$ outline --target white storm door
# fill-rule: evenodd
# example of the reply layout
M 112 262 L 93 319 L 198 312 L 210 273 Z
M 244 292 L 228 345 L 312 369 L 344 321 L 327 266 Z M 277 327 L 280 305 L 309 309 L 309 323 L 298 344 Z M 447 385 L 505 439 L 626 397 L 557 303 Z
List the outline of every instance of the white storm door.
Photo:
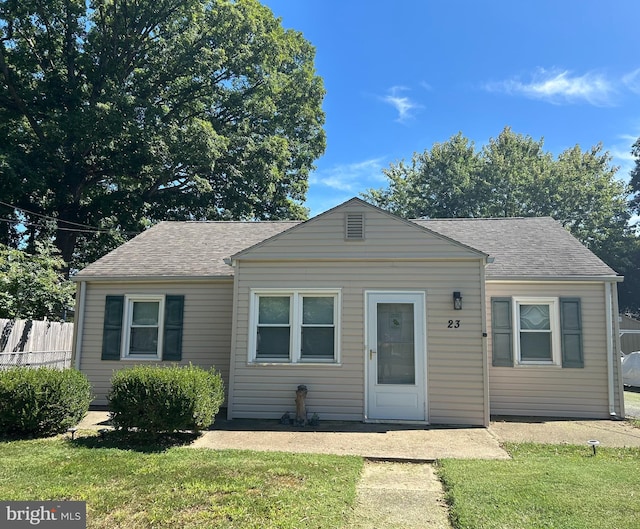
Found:
M 367 420 L 391 420 L 426 421 L 426 372 L 425 297 L 423 293 L 401 292 L 396 293 L 378 292 L 368 292 L 367 297 L 367 348 L 366 352 L 367 378 Z

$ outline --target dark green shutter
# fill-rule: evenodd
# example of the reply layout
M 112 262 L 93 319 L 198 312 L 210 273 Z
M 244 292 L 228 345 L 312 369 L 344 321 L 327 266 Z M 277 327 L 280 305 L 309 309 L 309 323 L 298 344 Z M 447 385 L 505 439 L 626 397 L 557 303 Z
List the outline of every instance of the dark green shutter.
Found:
M 511 298 L 491 297 L 492 317 L 492 366 L 513 367 L 513 349 L 512 326 L 512 303 Z
M 581 303 L 580 298 L 560 298 L 561 347 L 562 351 L 562 366 L 568 368 L 584 368 L 582 334 L 581 311 Z
M 165 299 L 164 331 L 163 342 L 163 355 L 162 359 L 168 361 L 180 361 L 182 357 L 183 314 L 184 310 L 184 295 L 167 295 Z
M 123 323 L 123 318 L 124 296 L 120 295 L 107 295 L 105 303 L 105 310 L 103 328 L 103 333 L 102 360 L 120 360 L 121 354 L 122 329 Z

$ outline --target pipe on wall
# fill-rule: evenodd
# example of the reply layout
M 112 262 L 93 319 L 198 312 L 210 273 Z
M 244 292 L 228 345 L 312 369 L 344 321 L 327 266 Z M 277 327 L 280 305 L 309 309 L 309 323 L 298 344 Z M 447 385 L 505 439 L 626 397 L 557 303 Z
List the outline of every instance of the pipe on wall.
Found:
M 609 413 L 610 417 L 616 417 L 615 406 L 614 383 L 614 366 L 613 362 L 615 353 L 613 328 L 614 322 L 613 318 L 618 316 L 613 313 L 613 302 L 612 298 L 613 294 L 612 285 L 610 282 L 605 282 L 605 305 L 606 327 L 607 359 L 608 389 L 608 395 Z
M 81 361 L 81 352 L 83 336 L 84 319 L 86 292 L 86 281 L 80 281 L 79 284 L 78 299 L 75 316 L 75 346 L 74 350 L 75 362 L 75 368 L 79 370 Z

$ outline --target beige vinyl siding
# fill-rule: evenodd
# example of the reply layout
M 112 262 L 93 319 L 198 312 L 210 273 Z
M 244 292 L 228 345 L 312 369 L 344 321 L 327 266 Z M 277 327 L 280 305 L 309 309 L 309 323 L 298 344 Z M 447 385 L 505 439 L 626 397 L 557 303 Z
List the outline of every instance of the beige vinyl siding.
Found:
M 490 406 L 492 415 L 548 416 L 563 417 L 608 418 L 608 385 L 605 301 L 604 283 L 564 283 L 556 282 L 519 284 L 511 282 L 487 282 L 487 321 L 491 322 L 491 297 L 529 296 L 534 297 L 579 297 L 581 301 L 583 337 L 584 368 L 564 368 L 557 366 L 535 366 L 493 367 L 491 360 L 491 332 L 489 332 L 489 372 Z M 619 362 L 614 362 L 616 381 L 619 376 Z M 616 406 L 619 411 L 619 400 L 616 394 Z
M 234 385 L 229 414 L 235 418 L 279 418 L 286 412 L 295 413 L 295 390 L 300 383 L 308 386 L 307 411 L 328 420 L 364 420 L 365 407 L 365 292 L 370 291 L 426 291 L 427 347 L 427 412 L 430 423 L 482 425 L 484 421 L 484 400 L 481 310 L 483 301 L 480 288 L 481 260 L 470 261 L 374 261 L 270 262 L 239 262 L 237 271 L 238 295 L 236 306 L 236 346 L 234 352 Z M 248 362 L 248 335 L 255 330 L 249 328 L 251 290 L 263 288 L 322 288 L 341 289 L 341 363 L 337 365 L 256 365 Z M 463 311 L 453 311 L 452 294 L 454 290 L 463 292 Z M 449 319 L 462 321 L 459 329 L 447 329 Z
M 280 260 L 284 258 L 301 260 L 362 259 L 406 259 L 417 258 L 422 259 L 427 255 L 431 258 L 477 258 L 482 255 L 479 251 L 473 250 L 420 227 L 413 223 L 403 221 L 370 207 L 362 205 L 332 211 L 280 234 L 265 242 L 238 254 L 242 260 Z M 364 213 L 364 239 L 345 240 L 345 216 L 349 213 Z
M 92 385 L 95 398 L 93 405 L 106 405 L 106 396 L 110 388 L 110 382 L 113 371 L 139 364 L 156 364 L 160 362 L 129 361 L 102 361 L 101 357 L 105 296 L 110 295 L 153 294 L 164 295 L 169 294 L 185 296 L 183 328 L 183 352 L 181 364 L 193 364 L 205 368 L 214 367 L 221 372 L 226 389 L 229 381 L 229 361 L 231 345 L 231 330 L 233 285 L 232 281 L 188 282 L 167 281 L 160 283 L 125 283 L 88 282 L 86 295 L 84 329 L 81 347 L 80 368 L 88 377 Z

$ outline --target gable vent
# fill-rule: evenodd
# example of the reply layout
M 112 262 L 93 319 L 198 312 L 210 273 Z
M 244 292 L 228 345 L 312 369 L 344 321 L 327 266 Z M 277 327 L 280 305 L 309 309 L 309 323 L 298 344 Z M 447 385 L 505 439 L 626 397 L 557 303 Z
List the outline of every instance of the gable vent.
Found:
M 364 240 L 364 213 L 347 213 L 345 217 L 345 238 L 348 240 Z

